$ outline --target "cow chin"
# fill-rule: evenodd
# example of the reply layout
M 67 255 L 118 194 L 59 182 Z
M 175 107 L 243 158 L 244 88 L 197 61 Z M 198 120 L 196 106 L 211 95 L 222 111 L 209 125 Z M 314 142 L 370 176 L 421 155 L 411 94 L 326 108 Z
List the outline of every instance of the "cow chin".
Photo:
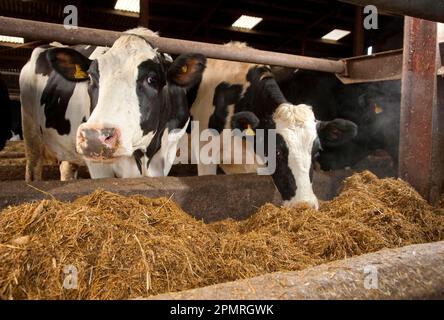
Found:
M 298 199 L 297 200 L 298 197 L 297 196 L 293 199 L 286 201 L 284 201 L 283 206 L 288 207 L 295 207 L 303 204 L 307 204 L 308 205 L 312 208 L 316 210 L 320 209 L 319 208 L 319 202 L 315 195 L 307 197 L 304 198 Z
M 110 155 L 102 154 L 91 154 L 85 155 L 80 152 L 78 153 L 82 154 L 84 159 L 91 162 L 100 163 L 112 163 L 122 158 L 122 157 L 126 157 L 130 156 L 129 154 L 120 152 L 117 152 Z
M 120 145 L 114 146 L 112 149 L 105 145 L 95 146 L 90 142 L 88 146 L 88 142 L 78 142 L 76 145 L 76 151 L 86 160 L 94 162 L 110 163 L 115 161 L 123 157 L 128 157 L 132 156 L 132 152 L 130 148 Z
M 126 152 L 123 152 L 118 150 L 116 151 L 104 149 L 99 152 L 94 152 L 86 153 L 82 151 L 78 146 L 77 149 L 77 153 L 78 153 L 83 156 L 84 159 L 89 161 L 96 162 L 104 162 L 109 163 L 121 158 L 130 155 Z

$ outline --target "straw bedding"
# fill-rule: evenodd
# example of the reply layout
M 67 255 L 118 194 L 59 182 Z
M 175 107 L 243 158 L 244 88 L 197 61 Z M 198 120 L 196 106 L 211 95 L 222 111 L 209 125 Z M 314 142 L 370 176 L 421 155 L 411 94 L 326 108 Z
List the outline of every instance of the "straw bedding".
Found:
M 7 141 L 4 149 L 0 151 L 0 166 L 14 166 L 25 165 L 26 163 L 25 153 L 25 149 L 23 141 Z
M 208 224 L 196 220 L 184 212 L 169 198 L 150 199 L 139 195 L 127 197 L 100 190 L 69 203 L 47 200 L 8 208 L 0 213 L 0 299 L 126 299 L 194 288 L 258 275 L 274 271 L 297 270 L 323 263 L 388 248 L 435 241 L 444 239 L 444 210 L 441 206 L 431 207 L 404 181 L 392 179 L 379 179 L 369 172 L 363 172 L 347 179 L 340 195 L 330 202 L 323 202 L 318 212 L 304 206 L 289 209 L 266 204 L 248 219 L 240 222 L 229 220 Z M 65 278 L 64 267 L 74 265 L 78 272 L 77 289 L 63 289 Z

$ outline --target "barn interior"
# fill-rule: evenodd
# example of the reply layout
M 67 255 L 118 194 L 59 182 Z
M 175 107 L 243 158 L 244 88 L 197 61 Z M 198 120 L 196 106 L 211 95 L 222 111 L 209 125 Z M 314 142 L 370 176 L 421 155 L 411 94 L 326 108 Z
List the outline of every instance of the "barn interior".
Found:
M 139 26 L 144 26 L 158 32 L 163 37 L 219 44 L 227 43 L 231 41 L 241 41 L 256 49 L 337 60 L 339 59 L 401 49 L 403 42 L 403 17 L 383 11 L 379 12 L 376 22 L 377 26 L 367 30 L 361 22 L 365 16 L 361 7 L 332 0 L 280 1 L 277 5 L 266 1 L 232 1 L 228 0 L 212 2 L 204 1 L 142 1 L 139 7 L 133 8 L 139 1 L 124 1 L 121 8 L 116 0 L 92 2 L 83 1 L 41 0 L 0 0 L 0 12 L 4 16 L 54 23 L 63 23 L 67 15 L 63 9 L 68 5 L 75 5 L 78 10 L 77 26 L 108 30 L 123 31 Z M 18 81 L 20 70 L 29 58 L 34 48 L 49 42 L 37 38 L 19 38 L 0 42 L 0 73 L 7 86 L 11 100 L 19 101 L 19 85 Z M 393 141 L 392 133 L 388 133 L 387 141 L 390 146 L 386 148 L 386 157 L 373 157 L 373 164 L 369 164 L 362 150 L 345 151 L 354 154 L 353 159 L 338 159 L 335 163 L 323 166 L 325 170 L 342 169 L 350 167 L 367 168 L 372 165 L 383 176 L 396 175 L 396 163 L 397 141 Z M 384 123 L 378 124 L 378 128 L 398 121 L 400 81 L 386 81 L 378 83 L 373 83 L 369 89 L 364 88 L 362 92 L 370 92 L 367 99 L 374 99 L 367 104 L 369 109 L 381 108 L 386 111 Z M 263 20 L 251 29 L 235 27 L 234 22 L 243 15 L 262 18 Z M 346 31 L 346 35 L 336 41 L 322 38 L 335 29 Z M 173 170 L 172 175 L 185 175 L 195 173 L 195 167 L 188 167 L 178 171 Z M 320 111 L 316 116 L 322 120 L 329 120 L 335 115 Z M 311 104 L 310 97 L 302 97 L 296 102 Z M 362 112 L 358 106 L 348 106 L 353 113 Z M 364 141 L 373 149 L 372 142 Z M 319 80 L 316 86 L 323 86 Z M 329 158 L 323 162 L 332 162 Z
M 156 31 L 160 37 L 194 41 L 198 52 L 199 43 L 220 44 L 237 41 L 246 43 L 262 54 L 282 53 L 291 58 L 288 65 L 305 65 L 310 67 L 286 67 L 285 82 L 278 84 L 291 103 L 321 104 L 323 108 L 313 108 L 317 120 L 348 119 L 356 124 L 359 133 L 346 145 L 323 148 L 314 165 L 313 191 L 320 201 L 319 211 L 307 205 L 286 207 L 273 179 L 269 176 L 250 174 L 229 176 L 219 167 L 217 176 L 197 176 L 197 166 L 193 164 L 174 165 L 167 177 L 115 178 L 85 180 L 90 177 L 86 166 L 80 167 L 78 179 L 60 182 L 59 163 L 44 163 L 43 181 L 24 182 L 26 158 L 23 141 L 10 141 L 0 153 L 0 299 L 332 299 L 441 298 L 444 291 L 444 111 L 444 31 L 437 22 L 444 23 L 444 2 L 437 5 L 435 10 L 403 7 L 400 1 L 368 0 L 378 6 L 365 9 L 362 0 L 287 0 L 275 2 L 260 0 L 101 0 L 0 0 L 0 76 L 6 85 L 12 104 L 20 110 L 19 74 L 35 48 L 53 41 L 62 42 L 65 34 L 67 44 L 79 44 L 78 39 L 92 39 L 90 44 L 113 43 L 108 39 L 94 39 L 94 29 L 120 32 L 140 26 Z M 369 288 L 362 271 L 374 263 L 383 276 L 378 286 Z M 80 286 L 71 289 L 71 275 L 65 267 L 79 266 Z M 243 15 L 259 19 L 249 27 L 235 25 Z M 77 25 L 79 29 L 62 29 L 64 23 Z M 15 112 L 10 120 L 20 123 L 20 115 Z M 78 16 L 70 16 L 73 5 Z

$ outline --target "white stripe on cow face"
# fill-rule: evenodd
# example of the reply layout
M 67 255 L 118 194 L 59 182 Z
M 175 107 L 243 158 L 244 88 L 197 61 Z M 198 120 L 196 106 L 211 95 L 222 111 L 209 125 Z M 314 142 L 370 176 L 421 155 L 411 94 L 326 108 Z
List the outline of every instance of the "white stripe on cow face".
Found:
M 155 177 L 163 176 L 167 176 L 176 158 L 179 143 L 181 139 L 184 135 L 189 124 L 190 120 L 188 120 L 183 128 L 173 129 L 171 132 L 167 127 L 164 131 L 162 137 L 161 147 L 152 158 L 149 163 L 148 170 L 148 176 Z
M 319 205 L 318 201 L 313 191 L 310 179 L 310 170 L 312 158 L 312 149 L 313 143 L 317 136 L 315 118 L 310 106 L 304 105 L 295 105 L 284 103 L 279 106 L 273 115 L 273 119 L 276 124 L 276 133 L 281 136 L 284 140 L 288 149 L 288 166 L 294 178 L 297 187 L 295 195 L 290 199 L 285 201 L 283 205 L 292 206 L 300 202 L 306 202 L 318 210 Z
M 147 146 L 154 135 L 152 131 L 144 135 L 140 125 L 141 113 L 139 105 L 139 101 L 136 90 L 138 74 L 138 67 L 143 61 L 152 60 L 157 56 L 157 52 L 146 41 L 139 37 L 132 35 L 120 37 L 107 52 L 101 56 L 97 57 L 98 68 L 100 76 L 99 79 L 99 90 L 97 104 L 87 122 L 79 127 L 79 130 L 86 127 L 91 128 L 115 128 L 119 130 L 120 134 L 119 148 L 114 152 L 114 157 L 123 156 L 131 156 L 135 150 L 142 146 Z

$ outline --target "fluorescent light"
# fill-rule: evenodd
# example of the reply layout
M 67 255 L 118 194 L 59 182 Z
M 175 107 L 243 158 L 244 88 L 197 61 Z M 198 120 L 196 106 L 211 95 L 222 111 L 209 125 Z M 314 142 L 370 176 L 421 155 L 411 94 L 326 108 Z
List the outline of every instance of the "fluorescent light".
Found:
M 350 34 L 350 31 L 338 29 L 335 29 L 330 32 L 322 37 L 322 39 L 336 41 L 344 37 L 349 34 Z
M 263 18 L 250 16 L 244 15 L 243 15 L 235 21 L 232 25 L 232 27 L 236 28 L 245 29 L 253 29 L 257 24 L 263 20 Z
M 0 42 L 15 43 L 19 44 L 23 44 L 24 42 L 24 38 L 20 37 L 15 37 L 0 35 Z
M 140 0 L 117 0 L 114 9 L 119 10 L 133 12 L 139 13 L 140 11 Z
M 373 51 L 373 47 L 371 46 L 370 45 L 367 49 L 367 55 L 372 55 Z

